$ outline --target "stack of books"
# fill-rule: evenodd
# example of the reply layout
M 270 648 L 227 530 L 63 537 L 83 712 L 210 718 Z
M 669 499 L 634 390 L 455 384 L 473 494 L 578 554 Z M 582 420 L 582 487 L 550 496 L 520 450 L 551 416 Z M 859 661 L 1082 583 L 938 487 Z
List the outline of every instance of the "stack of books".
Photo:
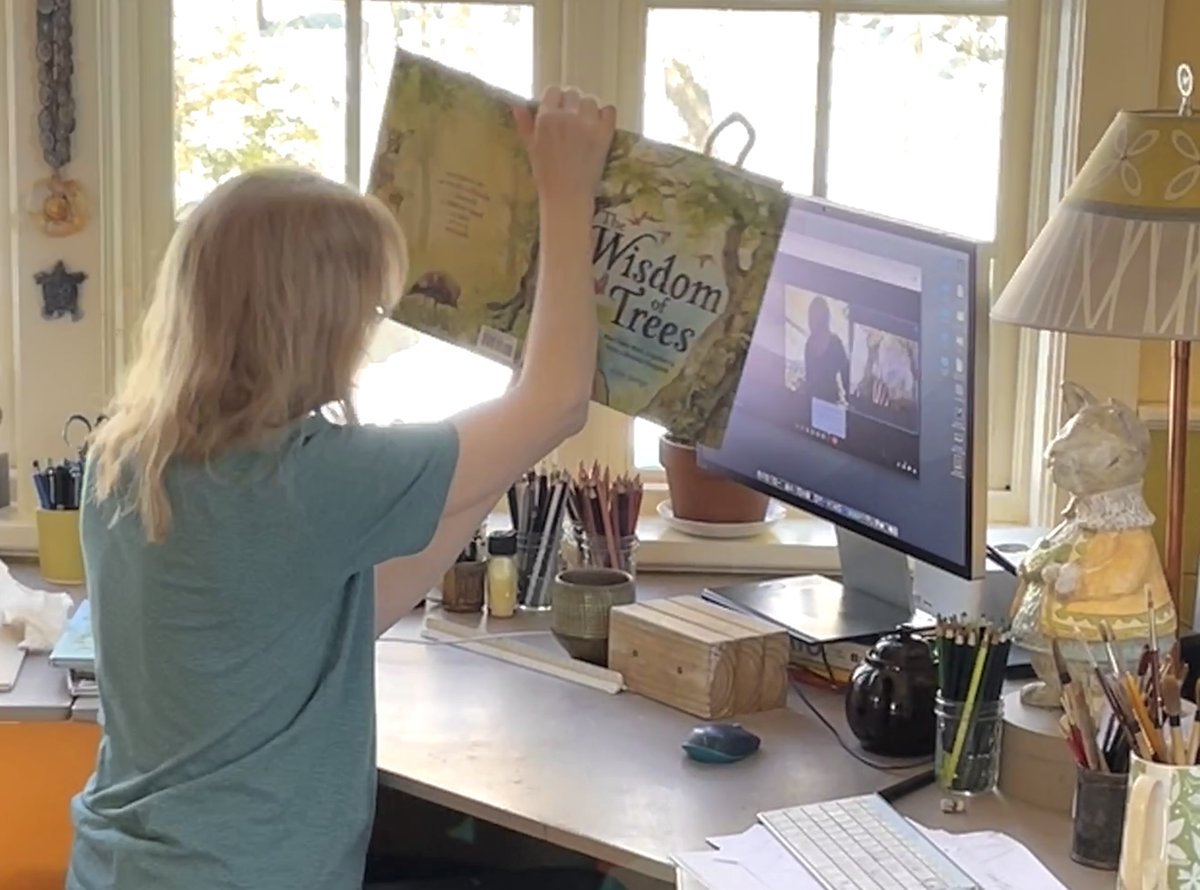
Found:
M 53 666 L 67 671 L 68 691 L 77 698 L 97 698 L 98 694 L 95 671 L 95 656 L 90 614 L 90 602 L 85 599 L 76 609 L 50 655 L 50 662 Z

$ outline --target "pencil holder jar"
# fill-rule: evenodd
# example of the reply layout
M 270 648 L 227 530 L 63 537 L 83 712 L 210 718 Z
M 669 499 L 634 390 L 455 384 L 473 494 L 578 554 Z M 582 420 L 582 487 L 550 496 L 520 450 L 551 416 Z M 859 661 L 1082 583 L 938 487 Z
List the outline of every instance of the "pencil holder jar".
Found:
M 1148 761 L 1134 754 L 1131 758 L 1128 792 L 1117 882 L 1118 890 L 1192 890 L 1200 885 L 1200 766 L 1176 766 Z
M 552 588 L 561 564 L 561 529 L 548 525 L 544 532 L 518 534 L 516 559 L 518 572 L 518 607 L 525 611 L 547 611 L 551 608 Z
M 84 567 L 80 535 L 80 510 L 54 510 L 38 509 L 36 516 L 37 543 L 40 572 L 46 582 L 59 585 L 75 586 L 84 584 Z
M 568 543 L 566 548 L 571 568 L 615 569 L 636 578 L 639 541 L 636 535 L 625 536 L 615 540 L 606 536 L 588 533 L 578 526 L 574 526 L 568 532 Z
M 1003 700 L 950 701 L 938 696 L 935 701 L 935 713 L 937 721 L 937 743 L 935 747 L 935 775 L 940 787 L 951 794 L 968 796 L 989 793 L 995 789 L 998 779 L 1003 728 Z
M 1125 817 L 1129 775 L 1122 773 L 1102 772 L 1078 766 L 1072 808 L 1072 843 L 1070 855 L 1074 861 L 1091 868 L 1112 871 L 1117 869 L 1120 856 L 1122 829 Z

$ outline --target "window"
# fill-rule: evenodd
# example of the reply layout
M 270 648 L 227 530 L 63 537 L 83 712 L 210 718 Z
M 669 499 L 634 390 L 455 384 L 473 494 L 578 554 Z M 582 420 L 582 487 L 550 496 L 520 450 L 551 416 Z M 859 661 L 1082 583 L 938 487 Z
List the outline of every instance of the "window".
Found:
M 548 0 L 417 3 L 380 0 L 174 0 L 170 3 L 111 3 L 80 17 L 76 64 L 81 81 L 97 86 L 99 127 L 78 142 L 82 170 L 96 164 L 94 237 L 71 239 L 67 259 L 92 272 L 99 309 L 72 328 L 71 375 L 61 375 L 62 350 L 48 350 L 31 283 L 48 249 L 25 229 L 0 218 L 0 268 L 21 298 L 0 344 L 0 365 L 13 369 L 0 393 L 18 468 L 56 446 L 61 415 L 103 401 L 136 343 L 136 324 L 173 214 L 263 151 L 360 183 L 364 178 L 392 45 L 399 42 L 527 94 L 547 83 L 569 82 L 618 104 L 621 126 L 692 144 L 705 125 L 705 102 L 716 120 L 736 107 L 753 118 L 760 138 L 747 163 L 793 188 L 929 221 L 995 240 L 995 284 L 1011 273 L 1035 227 L 1118 107 L 1152 106 L 1158 94 L 1164 0 L 903 0 Z M 990 517 L 1021 520 L 1032 503 L 1040 522 L 1054 517 L 1055 502 L 1036 455 L 1054 428 L 1056 387 L 1063 376 L 1125 399 L 1137 397 L 1137 349 L 995 327 L 991 334 Z M 438 415 L 500 391 L 509 373 L 486 363 L 468 366 L 441 346 L 393 324 L 383 331 L 360 385 L 360 410 L 373 419 Z M 656 432 L 610 412 L 595 408 L 588 429 L 562 448 L 561 459 L 653 466 Z M 34 96 L 8 87 L 7 70 L 19 79 L 29 52 L 33 8 L 18 4 L 15 21 L 0 24 L 0 81 L 16 104 L 12 121 L 35 118 Z M 6 139 L 17 153 L 0 180 L 0 195 L 12 205 L 42 170 L 35 139 Z M 21 515 L 0 527 L 0 547 L 32 548 L 31 487 L 26 473 L 16 473 Z M 782 524 L 776 536 L 811 554 L 805 569 L 824 568 L 826 531 L 804 522 Z M 713 556 L 722 566 L 794 571 L 797 557 L 761 547 L 752 557 L 731 548 Z M 940 101 L 954 102 L 955 126 L 929 132 L 913 123 L 926 114 L 938 122 Z M 739 150 L 732 132 L 715 147 L 727 159 Z M 680 565 L 697 565 L 693 547 L 676 554 Z M 283 138 L 262 139 L 256 132 L 270 123 Z M 173 178 L 173 160 L 185 149 L 187 161 Z M 57 373 L 71 387 L 43 384 Z M 183 85 L 177 109 L 171 85 Z
M 1002 181 L 1003 120 L 1033 115 L 1033 89 L 1005 94 L 1009 65 L 1036 66 L 1036 18 L 1020 0 L 970 4 L 991 14 L 946 15 L 947 3 L 905 3 L 906 14 L 862 11 L 862 2 L 778 3 L 773 10 L 688 8 L 705 5 L 648 1 L 645 5 L 645 57 L 641 89 L 642 127 L 648 136 L 701 149 L 712 126 L 734 111 L 742 112 L 756 129 L 757 141 L 746 161 L 747 168 L 781 181 L 787 189 L 992 242 L 1001 226 L 1025 227 L 1028 207 L 1024 199 L 1005 205 L 1010 215 L 999 219 L 1001 188 L 1028 191 L 1027 183 Z M 658 468 L 658 439 L 663 429 L 646 421 L 621 424 L 610 419 L 595 435 L 623 436 L 630 464 L 653 477 Z M 991 401 L 993 488 L 1007 488 L 1015 402 L 998 391 Z M 1007 331 L 996 331 L 992 348 L 992 376 L 1003 382 L 1016 381 L 1017 338 Z M 718 155 L 732 161 L 741 148 L 732 129 L 713 146 Z M 1035 29 L 1023 55 L 1009 52 L 1014 28 Z M 725 2 L 723 7 L 762 5 Z M 764 88 L 764 84 L 786 84 L 786 88 Z
M 305 0 L 175 0 L 174 9 L 175 159 L 175 207 L 178 216 L 223 181 L 253 167 L 277 163 L 296 164 L 358 187 L 365 181 L 375 146 L 375 131 L 385 100 L 394 51 L 398 45 L 478 75 L 518 94 L 533 94 L 533 8 L 531 4 Z M 373 422 L 436 420 L 502 393 L 512 373 L 506 368 L 390 322 L 384 322 L 357 383 L 356 404 L 362 419 Z

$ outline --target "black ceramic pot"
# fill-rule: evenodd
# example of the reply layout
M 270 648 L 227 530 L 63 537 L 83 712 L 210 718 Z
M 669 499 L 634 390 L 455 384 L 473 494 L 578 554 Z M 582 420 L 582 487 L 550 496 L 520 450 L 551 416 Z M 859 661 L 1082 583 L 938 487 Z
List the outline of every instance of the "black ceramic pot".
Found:
M 908 627 L 902 627 L 880 639 L 853 673 L 845 701 L 845 712 L 849 726 L 866 751 L 888 757 L 915 757 L 932 755 L 935 745 L 936 724 L 934 705 L 937 689 L 937 673 L 930 647 Z

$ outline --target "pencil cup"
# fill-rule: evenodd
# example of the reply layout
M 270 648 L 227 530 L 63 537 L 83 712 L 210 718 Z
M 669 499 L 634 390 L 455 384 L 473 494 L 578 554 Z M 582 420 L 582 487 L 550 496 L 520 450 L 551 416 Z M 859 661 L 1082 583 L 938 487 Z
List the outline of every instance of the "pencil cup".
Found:
M 52 510 L 38 509 L 36 516 L 36 523 L 40 572 L 46 582 L 61 585 L 75 586 L 84 584 L 84 567 L 80 537 L 80 510 Z
M 485 595 L 485 584 L 487 565 L 485 561 L 457 562 L 444 574 L 442 585 L 442 606 L 445 611 L 460 613 L 482 612 Z
M 1003 700 L 967 702 L 946 701 L 939 696 L 934 703 L 937 722 L 937 743 L 935 749 L 935 774 L 941 789 L 953 794 L 968 796 L 989 793 L 997 786 L 1003 728 Z
M 1135 754 L 1131 757 L 1128 794 L 1121 847 L 1117 887 L 1121 890 L 1191 890 L 1200 885 L 1200 766 L 1175 766 L 1148 762 Z
M 543 533 L 518 534 L 516 559 L 518 570 L 518 608 L 527 611 L 547 611 L 551 608 L 552 588 L 561 563 L 561 528 L 548 527 Z
M 1120 857 L 1122 827 L 1124 823 L 1128 790 L 1128 775 L 1123 773 L 1105 773 L 1081 767 L 1077 769 L 1075 792 L 1072 805 L 1073 832 L 1070 856 L 1074 861 L 1091 868 L 1112 871 L 1117 869 Z

